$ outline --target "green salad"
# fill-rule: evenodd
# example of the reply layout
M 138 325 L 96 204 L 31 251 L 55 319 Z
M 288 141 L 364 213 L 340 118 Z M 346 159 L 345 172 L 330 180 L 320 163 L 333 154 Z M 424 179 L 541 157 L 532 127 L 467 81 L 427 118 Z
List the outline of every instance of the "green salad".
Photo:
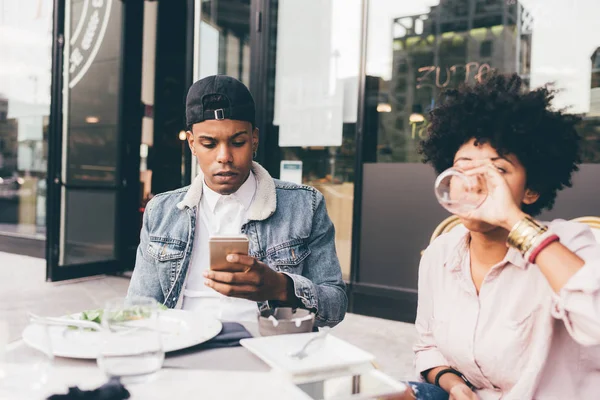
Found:
M 110 317 L 112 322 L 124 322 L 142 319 L 146 318 L 149 313 L 145 307 L 132 307 L 114 312 Z M 104 316 L 104 309 L 95 309 L 93 310 L 87 310 L 82 312 L 76 319 L 78 320 L 89 321 L 101 324 Z M 168 308 L 162 304 L 158 304 L 158 310 L 167 310 Z M 69 329 L 79 329 L 77 326 L 70 326 Z M 88 328 L 84 328 L 87 330 L 92 330 Z

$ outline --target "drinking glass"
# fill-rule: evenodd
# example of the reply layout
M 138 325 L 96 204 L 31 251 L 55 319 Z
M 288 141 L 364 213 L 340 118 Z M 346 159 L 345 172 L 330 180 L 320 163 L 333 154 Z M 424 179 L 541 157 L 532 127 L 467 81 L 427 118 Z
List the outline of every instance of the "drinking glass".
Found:
M 440 204 L 450 212 L 454 214 L 463 214 L 476 209 L 484 202 L 487 197 L 487 187 L 485 178 L 482 174 L 471 175 L 467 175 L 463 170 L 453 167 L 441 173 L 436 179 L 434 188 L 436 196 Z
M 131 383 L 145 382 L 161 369 L 164 359 L 164 352 L 158 324 L 158 317 L 159 311 L 158 304 L 154 299 L 142 297 L 133 297 L 129 298 L 112 300 L 106 303 L 101 319 L 103 328 L 102 334 L 103 338 L 99 355 L 97 361 L 98 365 L 109 378 L 116 377 L 126 384 Z
M 8 344 L 8 322 L 0 320 L 0 399 L 23 400 L 39 399 L 43 398 L 45 388 L 53 361 L 53 356 L 50 337 L 47 325 L 40 323 L 34 323 L 37 338 L 35 348 L 21 343 Z

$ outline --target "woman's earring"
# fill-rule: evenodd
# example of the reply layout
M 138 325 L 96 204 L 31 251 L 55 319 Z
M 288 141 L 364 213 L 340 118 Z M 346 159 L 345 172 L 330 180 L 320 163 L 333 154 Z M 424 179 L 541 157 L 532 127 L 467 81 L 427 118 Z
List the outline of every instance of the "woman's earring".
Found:
M 256 159 L 257 155 L 257 151 L 255 150 L 254 149 L 253 155 L 253 159 Z

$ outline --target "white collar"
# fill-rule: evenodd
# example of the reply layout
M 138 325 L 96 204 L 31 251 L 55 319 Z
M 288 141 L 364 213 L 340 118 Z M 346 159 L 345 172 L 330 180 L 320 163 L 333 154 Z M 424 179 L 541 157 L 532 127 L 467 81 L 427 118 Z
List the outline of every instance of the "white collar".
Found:
M 253 161 L 252 169 L 256 182 L 256 191 L 255 196 L 247 215 L 248 219 L 257 221 L 264 220 L 273 214 L 276 208 L 276 193 L 275 184 L 272 177 L 268 173 L 261 165 Z M 192 182 L 181 202 L 176 205 L 178 209 L 183 210 L 186 208 L 192 209 L 198 205 L 203 193 L 203 186 L 204 178 L 201 172 Z
M 245 182 L 240 186 L 236 192 L 229 195 L 222 195 L 216 192 L 209 187 L 203 179 L 203 197 L 209 207 L 211 212 L 214 212 L 217 204 L 223 197 L 231 196 L 237 199 L 241 203 L 245 210 L 248 210 L 254 197 L 256 190 L 256 180 L 252 171 L 250 171 L 249 175 Z

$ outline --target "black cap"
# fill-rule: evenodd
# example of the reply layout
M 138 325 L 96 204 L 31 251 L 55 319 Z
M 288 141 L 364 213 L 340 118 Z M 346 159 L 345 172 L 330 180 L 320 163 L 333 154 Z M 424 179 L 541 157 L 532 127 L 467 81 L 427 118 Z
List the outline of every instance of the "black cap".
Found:
M 232 77 L 224 75 L 213 75 L 195 82 L 188 91 L 186 102 L 186 123 L 189 130 L 195 124 L 207 120 L 215 120 L 230 119 L 250 122 L 254 127 L 255 121 L 255 104 L 252 96 L 248 88 L 240 81 Z

